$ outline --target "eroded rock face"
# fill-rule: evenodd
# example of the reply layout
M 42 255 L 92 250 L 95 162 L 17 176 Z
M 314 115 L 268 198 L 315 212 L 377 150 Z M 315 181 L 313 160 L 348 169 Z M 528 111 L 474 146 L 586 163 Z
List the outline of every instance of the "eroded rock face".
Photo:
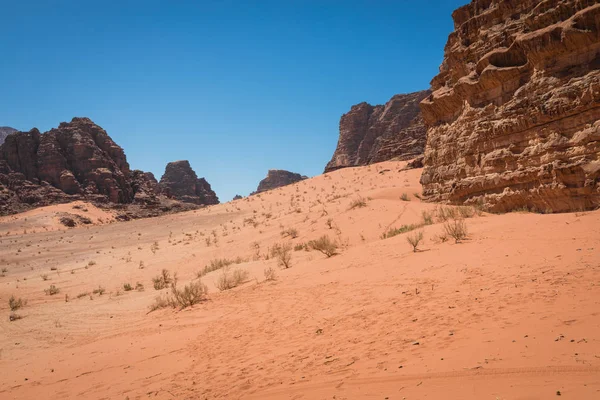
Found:
M 266 178 L 260 181 L 256 191 L 251 194 L 255 194 L 263 192 L 298 182 L 308 178 L 309 177 L 295 173 L 284 170 L 269 170 Z
M 428 128 L 422 182 L 427 199 L 457 203 L 482 203 L 493 211 L 504 211 L 524 207 L 555 212 L 600 207 L 600 4 L 591 0 L 475 0 L 454 12 L 455 30 L 449 37 L 440 74 L 432 80 L 433 93 L 421 103 L 423 117 Z
M 342 116 L 340 120 L 340 134 L 337 147 L 331 160 L 325 168 L 325 172 L 347 167 L 358 166 L 395 159 L 402 160 L 413 158 L 423 153 L 426 139 L 425 135 L 426 131 L 419 108 L 419 102 L 429 95 L 429 90 L 414 93 L 394 96 L 389 102 L 384 105 L 373 106 L 367 103 L 361 103 L 352 107 L 350 111 Z
M 8 136 L 0 148 L 0 214 L 6 214 L 22 211 L 28 208 L 78 200 L 84 200 L 108 204 L 125 204 L 135 202 L 141 204 L 159 204 L 156 196 L 157 182 L 150 174 L 137 171 L 131 172 L 123 150 L 108 135 L 103 129 L 87 118 L 74 118 L 70 123 L 61 123 L 59 127 L 42 134 L 35 128 L 28 132 L 17 132 Z
M 0 127 L 0 146 L 3 142 L 4 144 L 5 139 L 9 134 L 17 132 L 17 130 L 13 128 L 9 127 Z
M 174 198 L 184 202 L 200 205 L 209 205 L 218 204 L 219 200 L 215 193 L 211 188 L 210 184 L 203 178 L 199 179 L 187 160 L 182 160 L 168 163 L 159 184 L 164 193 Z

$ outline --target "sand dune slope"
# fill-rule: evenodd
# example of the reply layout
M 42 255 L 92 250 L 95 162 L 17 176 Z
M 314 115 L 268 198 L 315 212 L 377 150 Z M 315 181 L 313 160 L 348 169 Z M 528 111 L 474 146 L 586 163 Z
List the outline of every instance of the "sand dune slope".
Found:
M 387 162 L 372 166 L 341 170 L 249 198 L 190 212 L 143 220 L 75 228 L 65 231 L 38 230 L 22 232 L 5 221 L 0 222 L 0 263 L 5 270 L 0 280 L 0 399 L 216 399 L 544 399 L 549 398 L 600 399 L 600 212 L 549 215 L 522 213 L 492 215 L 463 210 L 469 238 L 459 243 L 442 239 L 444 228 L 439 206 L 418 200 L 420 170 L 399 171 L 406 163 Z M 212 271 L 201 278 L 209 289 L 208 300 L 183 310 L 169 308 L 148 312 L 158 292 L 151 281 L 165 269 L 178 276 L 179 286 L 197 280 L 197 273 L 216 258 L 239 259 L 227 269 L 248 271 L 247 282 L 231 290 L 219 291 L 216 286 L 223 270 Z M 326 234 L 340 245 L 337 256 L 329 257 L 301 245 Z M 281 269 L 269 251 L 276 242 L 296 245 L 289 269 Z M 434 223 L 383 240 L 382 235 L 392 228 L 423 223 L 425 214 Z M 28 300 L 16 313 L 24 318 L 10 322 L 8 300 L 11 295 Z M 405 237 L 423 231 L 424 240 L 415 253 Z M 265 281 L 265 268 L 275 268 L 277 280 Z M 145 289 L 126 291 L 122 285 L 139 283 Z M 44 294 L 51 284 L 61 290 L 57 295 Z M 281 235 L 296 228 L 297 238 Z

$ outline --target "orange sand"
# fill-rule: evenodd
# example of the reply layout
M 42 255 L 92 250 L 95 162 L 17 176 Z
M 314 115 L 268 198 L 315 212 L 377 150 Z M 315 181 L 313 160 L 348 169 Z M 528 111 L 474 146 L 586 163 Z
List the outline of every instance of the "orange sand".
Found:
M 0 220 L 0 264 L 9 270 L 0 279 L 0 398 L 5 399 L 403 399 L 541 399 L 553 398 L 600 399 L 600 212 L 552 215 L 526 214 L 484 215 L 468 219 L 469 241 L 437 243 L 432 239 L 444 230 L 441 222 L 423 228 L 425 242 L 415 254 L 403 234 L 384 240 L 379 236 L 389 228 L 421 221 L 421 213 L 438 207 L 418 200 L 420 170 L 397 172 L 406 163 L 388 162 L 372 166 L 341 170 L 256 196 L 191 212 L 130 222 L 102 224 L 65 230 L 53 216 L 59 211 L 73 212 L 71 205 L 47 207 Z M 220 292 L 214 286 L 219 270 L 201 278 L 209 287 L 209 301 L 184 310 L 165 309 L 147 313 L 157 293 L 150 280 L 164 268 L 178 274 L 180 286 L 196 278 L 196 272 L 216 257 L 250 259 L 231 268 L 247 269 L 252 279 L 236 289 Z M 316 251 L 294 251 L 291 269 L 279 270 L 275 259 L 263 259 L 271 245 L 282 241 L 281 230 L 296 227 L 300 237 L 290 240 L 296 245 L 326 234 L 344 244 L 339 254 L 329 259 Z M 28 304 L 16 312 L 24 318 L 9 323 L 8 298 L 13 295 L 27 299 Z M 110 216 L 88 205 L 93 221 L 110 222 Z M 366 207 L 349 210 L 349 205 L 359 194 L 368 199 Z M 122 292 L 123 283 L 144 283 L 145 291 Z M 277 269 L 277 281 L 265 281 L 263 272 L 268 266 Z M 100 286 L 106 288 L 106 294 L 76 297 Z M 53 283 L 62 291 L 53 297 L 43 293 Z M 205 237 L 217 235 L 218 244 L 206 245 Z M 261 259 L 254 262 L 257 241 Z M 154 254 L 150 248 L 156 241 L 159 249 Z M 399 199 L 406 192 L 411 201 Z M 334 230 L 326 225 L 330 217 Z

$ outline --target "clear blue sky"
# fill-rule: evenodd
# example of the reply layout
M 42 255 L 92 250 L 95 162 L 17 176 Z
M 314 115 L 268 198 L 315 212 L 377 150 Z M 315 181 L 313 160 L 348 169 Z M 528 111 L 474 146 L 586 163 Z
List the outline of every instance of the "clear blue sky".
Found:
M 426 89 L 442 61 L 444 44 L 453 28 L 451 12 L 468 0 L 322 1 L 301 0 L 247 1 L 160 1 L 0 0 L 2 19 L 0 46 L 0 124 L 26 131 L 35 126 L 43 132 L 75 116 L 87 116 L 104 128 L 125 151 L 132 168 L 154 172 L 159 180 L 168 161 L 187 159 L 200 177 L 205 176 L 222 201 L 228 201 L 237 193 L 247 196 L 270 169 L 285 169 L 311 176 L 321 173 L 337 144 L 339 119 L 352 105 L 364 101 L 377 105 L 386 102 L 392 95 Z

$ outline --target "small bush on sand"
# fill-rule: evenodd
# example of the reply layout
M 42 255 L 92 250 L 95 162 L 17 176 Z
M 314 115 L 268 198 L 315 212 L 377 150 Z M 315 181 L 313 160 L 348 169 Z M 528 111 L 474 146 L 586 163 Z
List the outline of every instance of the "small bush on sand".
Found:
M 407 193 L 403 193 L 400 198 L 402 201 L 406 201 L 406 202 L 410 201 L 409 197 Z
M 291 243 L 277 243 L 272 246 L 271 252 L 272 258 L 276 258 L 279 266 L 286 269 L 291 267 L 292 247 Z
M 182 288 L 184 289 L 178 289 L 176 283 L 173 283 L 172 288 L 172 293 L 173 302 L 178 306 L 183 309 L 183 308 L 190 307 L 204 300 L 205 300 L 208 290 L 207 286 L 200 281 L 196 281 L 190 283 Z
M 298 237 L 298 233 L 297 229 L 293 228 L 290 228 L 283 230 L 281 233 L 282 238 L 289 237 L 293 239 Z
M 150 312 L 158 310 L 163 308 L 172 307 L 174 308 L 176 306 L 172 298 L 172 297 L 167 294 L 163 294 L 156 297 L 154 303 L 152 303 L 149 307 Z
M 366 207 L 367 203 L 364 197 L 359 196 L 359 197 L 351 202 L 349 209 L 351 210 L 357 208 L 361 208 Z
M 418 246 L 423 239 L 423 233 L 424 232 L 420 231 L 419 232 L 415 232 L 407 235 L 406 239 L 409 244 L 413 247 L 413 252 L 417 252 L 417 250 Z
M 11 313 L 9 316 L 9 321 L 14 321 L 22 319 L 22 316 L 19 315 L 15 313 Z
M 132 291 L 133 289 L 132 285 L 130 283 L 127 283 L 123 284 L 123 290 L 126 291 Z
M 26 305 L 27 302 L 21 298 L 15 298 L 13 294 L 9 299 L 9 306 L 11 311 L 15 311 L 21 308 Z
M 275 270 L 271 267 L 270 267 L 264 270 L 264 272 L 265 280 L 269 281 L 273 281 L 277 279 L 277 278 Z
M 430 212 L 426 211 L 422 211 L 422 215 L 423 225 L 432 225 L 433 223 L 433 214 Z
M 93 290 L 92 293 L 101 296 L 106 292 L 106 289 L 101 286 L 98 286 L 98 288 Z
M 244 260 L 238 257 L 240 262 L 236 262 L 239 260 L 230 260 L 225 258 L 221 259 L 214 259 L 210 261 L 210 264 L 206 265 L 203 269 L 196 274 L 198 278 L 200 278 L 209 273 L 217 270 L 225 268 L 232 264 L 236 263 L 239 264 Z
M 300 243 L 295 245 L 294 246 L 294 251 L 297 251 L 308 250 L 308 247 L 306 243 Z
M 330 239 L 328 235 L 323 235 L 318 239 L 312 240 L 308 243 L 309 247 L 320 252 L 324 254 L 329 258 L 336 254 L 337 254 L 338 244 Z
M 449 221 L 444 224 L 444 229 L 447 235 L 455 239 L 455 243 L 458 243 L 463 240 L 467 238 L 467 229 L 465 221 L 461 219 L 457 220 Z
M 50 285 L 50 287 L 49 288 L 44 290 L 45 294 L 48 295 L 54 295 L 59 293 L 60 291 L 61 290 L 54 285 Z
M 230 273 L 226 267 L 218 279 L 216 283 L 217 288 L 222 291 L 234 288 L 248 280 L 249 274 L 246 270 L 237 269 Z
M 167 287 L 172 283 L 172 279 L 168 270 L 164 269 L 163 269 L 161 273 L 161 275 L 157 276 L 152 279 L 154 288 L 157 290 L 159 290 L 163 289 Z

